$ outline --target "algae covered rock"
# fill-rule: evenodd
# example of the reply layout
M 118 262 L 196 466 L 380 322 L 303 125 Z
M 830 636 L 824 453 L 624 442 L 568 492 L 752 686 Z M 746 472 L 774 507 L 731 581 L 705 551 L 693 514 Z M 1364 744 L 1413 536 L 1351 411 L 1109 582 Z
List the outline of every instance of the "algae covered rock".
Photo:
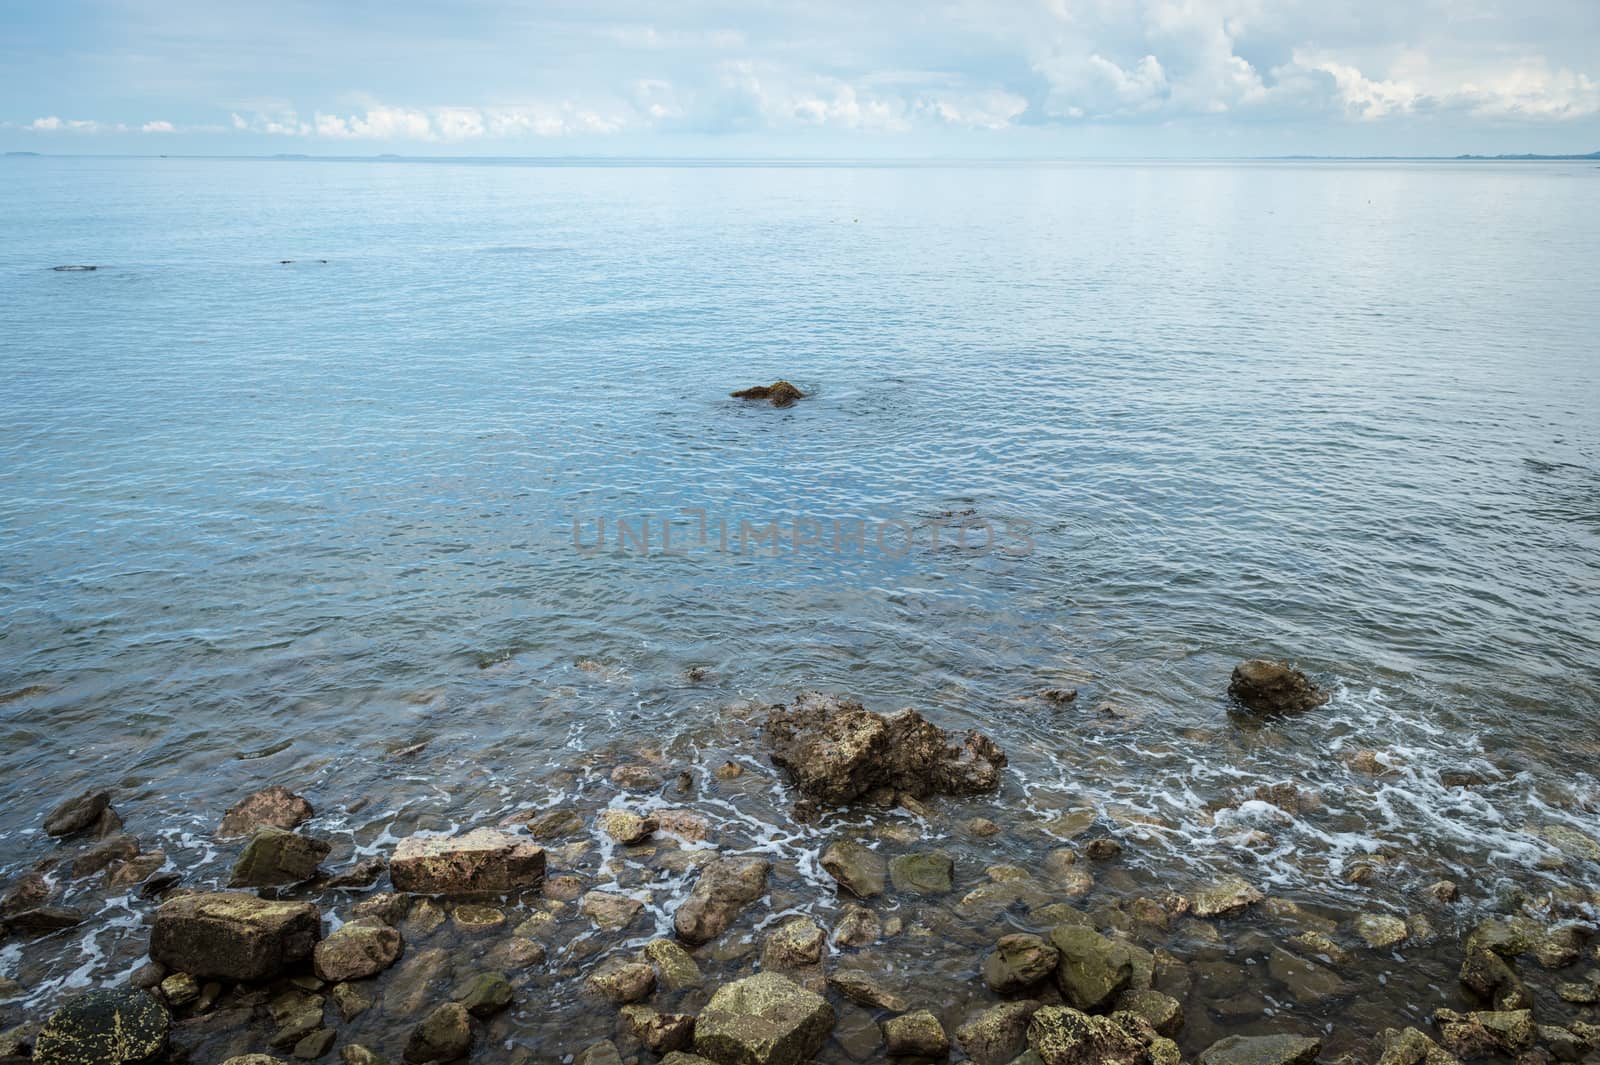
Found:
M 505 976 L 497 972 L 482 972 L 468 978 L 456 991 L 455 999 L 473 1015 L 482 1018 L 489 1017 L 509 1007 L 513 999 L 513 989 Z
M 1230 1036 L 1212 1044 L 1196 1058 L 1196 1065 L 1312 1065 L 1321 1050 L 1321 1043 L 1318 1039 L 1285 1034 L 1259 1036 Z
M 69 1001 L 49 1017 L 34 1042 L 33 1060 L 36 1065 L 144 1065 L 158 1060 L 165 1051 L 172 1019 L 166 1008 L 146 993 L 125 989 L 90 991 Z
M 835 1020 L 834 1010 L 823 997 L 806 990 L 780 974 L 760 973 L 719 987 L 696 1020 L 693 1052 L 722 1065 L 798 1065 L 809 1060 L 824 1044 Z
M 314 971 L 320 979 L 334 983 L 374 976 L 395 963 L 402 953 L 403 945 L 400 932 L 375 917 L 365 917 L 347 923 L 316 945 L 313 954 Z
M 888 870 L 888 862 L 882 855 L 860 843 L 852 841 L 838 841 L 829 845 L 821 855 L 820 862 L 824 870 L 838 882 L 840 886 L 852 895 L 864 899 L 880 895 L 884 892 Z
M 1121 1013 L 1108 1016 L 1091 1016 L 1074 1008 L 1050 1006 L 1039 1009 L 1032 1015 L 1027 1034 L 1029 1047 L 1045 1065 L 1150 1065 L 1147 1043 L 1148 1035 L 1139 1019 L 1130 1014 Z
M 330 843 L 281 829 L 267 827 L 259 830 L 252 836 L 234 866 L 230 883 L 231 887 L 270 886 L 292 884 L 309 879 L 316 874 L 319 862 L 332 850 Z
M 674 914 L 674 928 L 680 938 L 692 944 L 706 943 L 721 934 L 733 921 L 744 907 L 764 895 L 770 866 L 764 858 L 742 857 L 717 858 L 702 869 L 691 893 Z
M 310 902 L 274 901 L 239 892 L 219 892 L 183 896 L 170 900 L 157 909 L 150 939 L 150 957 L 172 969 L 207 978 L 242 981 L 264 980 L 276 975 L 288 965 L 308 959 L 321 936 L 321 915 Z
M 1311 682 L 1306 675 L 1282 662 L 1259 659 L 1242 661 L 1233 669 L 1228 688 L 1228 695 L 1246 709 L 1256 713 L 1269 714 L 1293 713 L 1311 709 L 1325 704 L 1331 696 Z
M 1072 1006 L 1085 1011 L 1097 1011 L 1108 1007 L 1118 994 L 1130 986 L 1133 975 L 1134 954 L 1128 946 L 1100 935 L 1090 928 L 1064 922 L 1051 931 L 1050 944 L 1060 954 L 1055 976 L 1057 985 L 1064 999 Z

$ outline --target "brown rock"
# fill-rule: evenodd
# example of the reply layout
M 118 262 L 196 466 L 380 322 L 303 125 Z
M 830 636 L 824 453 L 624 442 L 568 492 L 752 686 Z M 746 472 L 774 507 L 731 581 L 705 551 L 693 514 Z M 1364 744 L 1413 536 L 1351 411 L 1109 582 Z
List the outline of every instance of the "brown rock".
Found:
M 43 825 L 45 833 L 53 837 L 72 835 L 95 826 L 110 804 L 110 791 L 91 791 L 61 802 L 45 819 Z
M 983 977 L 988 986 L 997 993 L 1005 994 L 1021 990 L 1045 979 L 1054 971 L 1059 959 L 1059 952 L 1039 936 L 1025 933 L 1014 933 L 1000 937 L 995 949 L 985 960 L 982 967 Z
M 805 398 L 805 394 L 787 381 L 780 380 L 771 385 L 752 387 L 730 393 L 731 397 L 749 401 L 768 401 L 775 407 L 781 408 L 789 406 L 798 399 Z
M 267 827 L 290 830 L 310 819 L 314 812 L 309 802 L 282 786 L 274 785 L 255 792 L 240 800 L 225 813 L 216 833 L 220 838 L 240 838 L 252 835 L 260 828 Z
M 1331 697 L 1312 683 L 1304 674 L 1284 663 L 1260 659 L 1251 659 L 1240 663 L 1232 672 L 1227 694 L 1249 711 L 1266 714 L 1299 712 L 1321 706 Z
M 397 890 L 417 894 L 452 894 L 503 893 L 539 886 L 545 872 L 545 854 L 542 848 L 528 840 L 490 828 L 480 828 L 458 837 L 409 837 L 401 841 L 390 860 L 391 878 Z
M 163 903 L 156 912 L 150 939 L 150 957 L 172 969 L 203 977 L 240 981 L 261 980 L 275 976 L 286 966 L 310 957 L 321 934 L 320 913 L 308 902 L 268 901 L 246 893 L 219 892 L 181 896 Z
M 316 945 L 313 956 L 314 970 L 320 979 L 334 983 L 373 976 L 394 964 L 402 953 L 402 940 L 399 932 L 376 917 L 366 917 L 347 923 Z
M 690 895 L 674 914 L 674 926 L 679 938 L 693 944 L 708 942 L 727 928 L 745 906 L 759 898 L 765 893 L 769 864 L 764 858 L 719 858 L 703 868 Z

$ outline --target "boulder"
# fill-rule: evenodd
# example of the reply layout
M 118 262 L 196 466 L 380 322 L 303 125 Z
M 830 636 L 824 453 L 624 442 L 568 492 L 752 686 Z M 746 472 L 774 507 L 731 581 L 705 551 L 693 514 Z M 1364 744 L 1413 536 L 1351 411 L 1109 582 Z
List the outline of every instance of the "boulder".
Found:
M 1191 896 L 1191 912 L 1197 917 L 1208 918 L 1232 916 L 1265 899 L 1265 895 L 1241 877 L 1229 875 L 1220 878 Z
M 52 896 L 53 889 L 42 873 L 35 871 L 30 871 L 17 879 L 0 899 L 0 919 L 28 910 L 36 908 Z
M 771 385 L 755 386 L 730 393 L 731 397 L 749 401 L 769 401 L 772 406 L 780 408 L 789 406 L 798 399 L 805 398 L 805 394 L 786 380 L 779 380 Z
M 620 1011 L 623 1018 L 629 1025 L 635 1037 L 655 1054 L 662 1055 L 676 1051 L 682 1051 L 691 1045 L 696 1021 L 694 1016 L 687 1014 L 663 1014 L 646 1006 L 636 1005 L 626 1005 Z
M 258 829 L 269 827 L 285 830 L 292 830 L 312 817 L 314 812 L 310 802 L 281 786 L 274 785 L 255 792 L 238 801 L 225 814 L 215 834 L 221 838 L 243 838 L 254 834 Z
M 794 916 L 779 925 L 767 938 L 761 951 L 761 969 L 766 970 L 789 970 L 814 966 L 820 963 L 826 941 L 826 933 L 808 916 Z
M 972 730 L 958 739 L 907 708 L 887 716 L 873 713 L 852 699 L 807 692 L 790 705 L 774 707 L 768 717 L 767 734 L 773 763 L 787 771 L 797 789 L 811 802 L 834 806 L 847 804 L 878 788 L 890 788 L 919 799 L 938 794 L 971 795 L 996 790 L 1007 758 L 991 739 Z
M 33 1062 L 37 1065 L 143 1065 L 163 1058 L 172 1021 L 168 1010 L 147 993 L 126 989 L 94 990 L 73 998 L 51 1015 L 34 1041 Z
M 730 857 L 713 860 L 702 869 L 691 893 L 674 914 L 674 927 L 678 937 L 692 944 L 705 943 L 715 938 L 730 925 L 744 907 L 764 895 L 770 865 L 765 859 L 752 857 L 740 858 Z
M 1214 1043 L 1198 1056 L 1195 1065 L 1312 1065 L 1322 1050 L 1319 1039 L 1284 1034 L 1259 1036 L 1229 1036 Z
M 886 1053 L 891 1057 L 908 1057 L 922 1059 L 942 1059 L 949 1055 L 950 1042 L 939 1019 L 930 1011 L 923 1009 L 903 1014 L 886 1020 L 882 1025 Z
M 376 917 L 363 917 L 345 924 L 316 945 L 313 954 L 313 967 L 318 978 L 331 983 L 371 977 L 393 965 L 401 956 L 403 945 L 400 932 Z
M 897 856 L 889 862 L 890 876 L 897 891 L 903 894 L 920 895 L 948 894 L 952 889 L 954 868 L 952 858 L 938 851 Z
M 1070 1007 L 1047 1006 L 1036 1010 L 1030 1021 L 1027 1034 L 1028 1045 L 1045 1065 L 1151 1065 L 1147 1048 L 1147 1030 L 1133 1014 L 1121 1013 L 1105 1016 L 1091 1016 Z
M 780 974 L 760 973 L 719 987 L 695 1022 L 694 1053 L 723 1065 L 797 1065 L 810 1060 L 826 1041 L 835 1019 L 834 1010 L 823 997 L 806 990 Z
M 425 1065 L 429 1063 L 448 1063 L 466 1057 L 474 1039 L 468 1012 L 461 1004 L 452 1002 L 439 1005 L 420 1023 L 413 1029 L 408 1039 L 403 1058 L 408 1065 Z
M 989 1008 L 959 1028 L 955 1035 L 956 1041 L 968 1057 L 980 1065 L 1006 1065 L 1028 1049 L 1027 1033 L 1030 1021 L 1042 1005 L 1039 1001 L 1025 1000 L 1006 1003 Z
M 500 894 L 539 886 L 544 876 L 546 861 L 544 849 L 527 840 L 495 829 L 480 828 L 458 837 L 408 837 L 399 843 L 390 861 L 390 874 L 396 890 L 416 894 Z
M 821 866 L 845 891 L 859 898 L 869 898 L 884 893 L 889 864 L 882 855 L 862 844 L 852 841 L 839 841 L 830 844 L 823 852 L 820 859 Z
M 641 900 L 615 892 L 594 890 L 583 895 L 579 905 L 579 912 L 592 920 L 597 927 L 612 931 L 624 929 L 636 918 L 643 908 Z
M 1096 1011 L 1107 1008 L 1120 992 L 1128 988 L 1132 980 L 1134 955 L 1128 946 L 1100 935 L 1089 927 L 1064 922 L 1051 931 L 1050 944 L 1059 954 L 1056 977 L 1057 986 L 1066 1002 L 1079 1010 Z
M 1228 687 L 1228 695 L 1246 709 L 1261 714 L 1293 713 L 1315 708 L 1327 702 L 1330 696 L 1311 682 L 1306 675 L 1282 662 L 1251 658 L 1234 667 Z
M 1055 970 L 1060 956 L 1056 949 L 1039 936 L 1023 933 L 1014 933 L 1000 937 L 995 949 L 983 962 L 982 971 L 985 983 L 997 993 L 1006 994 L 1022 990 L 1045 979 Z
M 110 791 L 91 791 L 63 801 L 46 816 L 43 827 L 46 834 L 55 837 L 72 835 L 86 830 L 98 824 L 103 814 L 108 810 L 110 803 Z
M 599 814 L 599 824 L 605 834 L 618 843 L 625 845 L 632 845 L 640 843 L 652 836 L 659 828 L 659 822 L 653 817 L 647 817 L 629 811 L 617 809 L 608 809 Z
M 234 866 L 230 883 L 230 887 L 255 887 L 293 884 L 309 879 L 316 874 L 318 864 L 332 849 L 327 842 L 273 827 L 267 827 L 259 830 L 252 836 Z
M 656 977 L 653 967 L 646 962 L 614 960 L 601 966 L 586 979 L 585 987 L 589 992 L 614 1004 L 626 1004 L 640 1001 L 649 996 L 655 988 Z
M 699 987 L 705 980 L 693 957 L 677 943 L 669 939 L 654 939 L 644 945 L 642 955 L 656 971 L 659 985 L 665 990 L 674 991 Z
M 207 978 L 241 981 L 263 980 L 273 977 L 289 965 L 309 958 L 321 936 L 321 917 L 312 903 L 265 900 L 245 893 L 219 892 L 180 896 L 164 903 L 157 909 L 150 939 L 150 957 L 170 968 Z

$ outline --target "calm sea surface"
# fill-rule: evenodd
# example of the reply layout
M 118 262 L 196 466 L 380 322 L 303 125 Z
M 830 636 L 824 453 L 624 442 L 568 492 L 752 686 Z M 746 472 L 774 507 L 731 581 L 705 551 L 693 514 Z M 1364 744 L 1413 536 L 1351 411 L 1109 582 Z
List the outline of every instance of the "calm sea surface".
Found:
M 253 787 L 283 782 L 310 797 L 335 870 L 402 837 L 569 803 L 585 816 L 613 801 L 692 807 L 713 820 L 717 845 L 774 857 L 774 897 L 728 939 L 759 942 L 770 913 L 840 914 L 816 847 L 847 829 L 897 852 L 939 846 L 957 858 L 957 892 L 928 913 L 887 900 L 910 930 L 876 949 L 953 1028 L 988 996 L 975 961 L 1002 925 L 1034 929 L 1023 911 L 976 919 L 958 901 L 998 862 L 1035 869 L 1048 846 L 1109 833 L 1126 848 L 1075 904 L 1089 909 L 1234 872 L 1343 926 L 1358 913 L 1424 914 L 1434 931 L 1351 964 L 1341 993 L 1298 1000 L 1262 969 L 1285 930 L 1261 914 L 1230 924 L 1226 941 L 1151 941 L 1196 964 L 1185 1050 L 1232 1031 L 1333 1030 L 1331 1050 L 1455 1004 L 1459 938 L 1483 913 L 1524 904 L 1550 916 L 1593 916 L 1600 861 L 1600 169 L 1588 164 L 1318 163 L 903 166 L 541 166 L 357 162 L 3 158 L 0 179 L 0 883 L 58 850 L 37 826 L 61 797 L 109 786 L 129 830 L 195 887 L 223 883 L 237 850 L 210 835 L 224 808 Z M 987 730 L 1012 756 L 998 796 L 798 826 L 738 704 L 783 701 L 804 687 L 854 694 L 879 711 L 912 704 L 943 725 Z M 519 1006 L 489 1028 L 488 1046 L 555 1057 L 613 1033 L 613 1014 L 582 1002 L 577 975 L 666 927 L 687 883 L 581 836 L 562 870 L 634 892 L 648 907 L 628 936 L 596 933 L 570 912 Z M 0 973 L 22 984 L 0 1026 L 32 1016 L 76 987 L 122 980 L 142 959 L 148 901 L 55 871 L 61 902 L 95 914 L 78 930 L 0 944 Z M 1322 710 L 1260 728 L 1231 716 L 1223 694 L 1233 663 L 1255 655 L 1290 658 L 1338 693 Z M 815 395 L 785 411 L 739 403 L 728 391 L 783 377 Z M 607 773 L 637 761 L 694 784 L 622 794 Z M 1321 800 L 1293 816 L 1248 798 L 1257 786 L 1289 780 Z M 1420 890 L 1441 877 L 1460 883 L 1462 902 L 1442 908 Z M 729 947 L 706 966 L 743 974 L 754 964 Z M 1078 687 L 1072 707 L 1047 706 L 1035 692 Z M 378 1011 L 346 1028 L 381 1044 Z M 961 827 L 979 815 L 1006 829 L 978 839 Z M 1364 750 L 1393 766 L 1380 775 L 1350 765 Z M 730 758 L 749 770 L 733 783 L 709 772 Z M 1359 884 L 1351 869 L 1376 855 L 1382 874 Z M 310 894 L 342 916 L 350 896 Z

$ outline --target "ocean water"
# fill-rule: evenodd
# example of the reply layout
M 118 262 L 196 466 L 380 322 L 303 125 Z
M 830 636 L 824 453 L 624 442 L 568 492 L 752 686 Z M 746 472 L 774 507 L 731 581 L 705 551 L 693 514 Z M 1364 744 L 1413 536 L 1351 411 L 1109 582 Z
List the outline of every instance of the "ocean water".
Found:
M 223 810 L 251 788 L 281 782 L 310 797 L 335 870 L 413 831 L 443 831 L 555 806 L 684 805 L 712 819 L 716 846 L 774 858 L 773 891 L 703 964 L 739 976 L 776 914 L 842 912 L 814 856 L 826 840 L 853 831 L 895 853 L 938 846 L 957 858 L 957 892 L 936 906 L 879 900 L 909 928 L 853 961 L 909 976 L 950 1028 L 989 1001 L 975 960 L 999 930 L 1035 927 L 1025 907 L 979 916 L 964 898 L 997 863 L 1037 870 L 1046 849 L 1109 834 L 1125 847 L 1074 903 L 1113 925 L 1126 901 L 1233 873 L 1345 930 L 1359 913 L 1423 916 L 1431 927 L 1390 951 L 1359 950 L 1336 994 L 1297 997 L 1266 969 L 1289 926 L 1258 908 L 1214 937 L 1193 920 L 1139 940 L 1193 963 L 1184 1049 L 1234 1031 L 1318 1030 L 1336 1050 L 1454 1004 L 1460 936 L 1487 912 L 1590 921 L 1600 887 L 1600 361 L 1599 168 L 1559 163 L 1130 163 L 915 165 L 527 165 L 470 163 L 8 158 L 0 166 L 0 883 L 65 852 L 38 829 L 55 802 L 91 786 L 110 787 L 129 830 L 196 888 L 224 883 L 237 848 L 210 835 Z M 999 795 L 796 824 L 758 739 L 759 706 L 814 687 L 992 734 L 1012 758 Z M 596 932 L 567 908 L 517 1007 L 485 1027 L 485 1060 L 554 1059 L 614 1033 L 614 1016 L 582 999 L 581 974 L 663 930 L 692 879 L 588 834 L 551 865 L 648 903 L 627 935 Z M 58 901 L 93 915 L 78 929 L 0 944 L 0 973 L 21 983 L 0 1022 L 33 1018 L 76 988 L 120 981 L 142 960 L 150 902 L 52 868 Z M 1292 659 L 1337 694 L 1322 710 L 1265 724 L 1231 713 L 1224 694 L 1231 665 L 1253 655 Z M 784 377 L 811 395 L 783 411 L 729 399 L 728 391 Z M 194 1046 L 260 1051 L 265 1028 L 192 1026 Z M 1288 781 L 1317 799 L 1292 813 L 1251 798 L 1255 788 Z M 607 774 L 619 762 L 656 766 L 664 787 L 621 789 Z M 377 1009 L 339 1030 L 379 1043 L 398 1020 Z M 1545 986 L 1567 973 L 1526 973 L 1549 1018 L 1569 1010 Z M 1462 901 L 1441 907 L 1421 889 L 1447 877 Z M 341 918 L 352 896 L 297 889 Z M 1080 689 L 1066 708 L 1036 698 L 1048 686 Z M 1005 831 L 978 838 L 962 826 L 981 815 Z

